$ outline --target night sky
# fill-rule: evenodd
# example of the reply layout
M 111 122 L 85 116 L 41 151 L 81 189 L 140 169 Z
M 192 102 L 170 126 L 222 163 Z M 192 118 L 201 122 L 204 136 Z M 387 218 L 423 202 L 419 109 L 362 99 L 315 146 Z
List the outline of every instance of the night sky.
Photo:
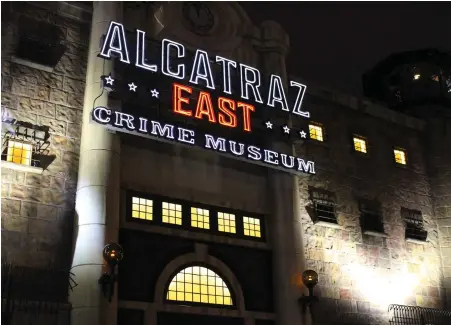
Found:
M 329 88 L 357 95 L 361 94 L 361 75 L 391 53 L 427 48 L 436 48 L 446 51 L 451 51 L 451 2 L 307 2 L 240 2 L 255 25 L 264 20 L 274 20 L 280 23 L 290 37 L 291 49 L 288 58 L 288 71 L 290 75 L 298 76 L 307 81 L 323 85 Z

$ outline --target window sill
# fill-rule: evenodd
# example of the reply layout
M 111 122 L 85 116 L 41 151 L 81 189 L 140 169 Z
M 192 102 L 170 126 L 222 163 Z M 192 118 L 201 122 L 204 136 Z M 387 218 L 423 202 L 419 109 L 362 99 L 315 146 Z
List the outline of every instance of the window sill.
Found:
M 411 243 L 423 245 L 425 245 L 429 242 L 426 240 L 421 240 L 409 238 L 406 238 L 406 242 Z
M 42 174 L 42 173 L 44 169 L 40 167 L 37 167 L 24 165 L 13 163 L 14 162 L 1 161 L 1 167 L 4 168 L 21 171 L 26 172 L 28 172 L 38 174 Z
M 336 229 L 341 229 L 341 226 L 337 224 L 323 221 L 319 221 L 315 223 L 314 224 L 318 226 L 322 226 Z
M 25 59 L 18 58 L 14 56 L 11 57 L 11 62 L 26 66 L 36 69 L 48 72 L 53 72 L 54 68 L 27 60 Z
M 373 236 L 379 237 L 388 238 L 388 235 L 387 234 L 374 231 L 371 231 L 367 230 L 362 232 L 364 233 L 362 234 Z

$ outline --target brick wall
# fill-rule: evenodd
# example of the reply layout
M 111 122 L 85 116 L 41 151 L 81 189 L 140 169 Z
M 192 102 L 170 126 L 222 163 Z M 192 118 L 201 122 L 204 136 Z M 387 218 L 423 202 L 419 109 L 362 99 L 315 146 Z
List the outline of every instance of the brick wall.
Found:
M 17 120 L 50 127 L 49 147 L 45 154 L 57 156 L 42 174 L 18 171 L 2 168 L 2 260 L 33 267 L 43 267 L 70 268 L 72 236 L 74 217 L 74 201 L 77 178 L 81 118 L 87 57 L 86 56 L 90 24 L 76 7 L 68 7 L 63 3 L 45 3 L 7 2 L 2 4 L 2 84 L 1 103 Z M 59 27 L 66 37 L 67 50 L 52 72 L 12 62 L 18 33 L 18 21 L 21 15 L 53 23 Z M 69 13 L 74 19 L 66 18 Z M 79 21 L 80 16 L 86 21 Z
M 323 143 L 313 141 L 296 147 L 298 155 L 303 155 L 316 162 L 317 175 L 300 179 L 301 206 L 305 207 L 310 204 L 308 193 L 309 186 L 335 192 L 339 227 L 335 229 L 313 224 L 309 214 L 303 209 L 303 221 L 306 267 L 316 270 L 320 277 L 316 292 L 321 298 L 314 311 L 315 323 L 354 322 L 376 324 L 387 320 L 387 305 L 394 303 L 440 308 L 444 295 L 441 273 L 441 257 L 429 179 L 427 172 L 424 143 L 425 131 L 392 121 L 402 119 L 401 115 L 394 118 L 380 118 L 363 113 L 364 108 L 356 106 L 354 110 L 319 98 L 306 103 L 313 120 L 324 124 L 327 140 Z M 358 198 L 375 199 L 381 203 L 386 238 L 361 234 Z M 422 211 L 425 227 L 428 232 L 428 242 L 424 244 L 406 242 L 404 235 L 404 226 L 400 213 L 401 207 Z M 352 137 L 353 132 L 368 138 L 368 155 L 363 156 L 353 152 Z M 395 166 L 393 156 L 393 145 L 407 149 L 408 163 L 407 168 Z M 385 113 L 389 117 L 394 113 L 383 107 L 377 114 L 382 117 Z

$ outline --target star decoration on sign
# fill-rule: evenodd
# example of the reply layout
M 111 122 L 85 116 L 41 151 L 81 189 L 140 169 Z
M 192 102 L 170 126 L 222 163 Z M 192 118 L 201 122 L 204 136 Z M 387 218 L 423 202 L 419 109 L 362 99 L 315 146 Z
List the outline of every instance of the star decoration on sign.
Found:
M 287 126 L 285 126 L 283 127 L 284 133 L 289 134 L 290 132 L 290 128 Z
M 152 89 L 151 91 L 152 97 L 160 98 L 159 97 L 159 93 L 156 89 Z
M 132 82 L 131 84 L 128 84 L 130 92 L 131 91 L 137 92 L 136 91 L 137 86 Z
M 302 138 L 306 138 L 306 132 L 304 132 L 303 130 L 299 132 L 299 134 Z
M 267 128 L 270 129 L 272 129 L 273 124 L 269 121 L 268 121 L 265 123 Z
M 109 77 L 105 78 L 106 84 L 109 85 L 113 85 L 114 80 L 111 76 L 107 76 Z

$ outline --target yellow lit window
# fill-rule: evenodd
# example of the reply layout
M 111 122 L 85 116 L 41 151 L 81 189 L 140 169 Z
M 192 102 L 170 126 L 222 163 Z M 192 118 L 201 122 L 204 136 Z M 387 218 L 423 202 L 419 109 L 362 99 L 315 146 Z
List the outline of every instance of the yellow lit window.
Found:
M 132 217 L 135 218 L 147 220 L 153 220 L 153 201 L 151 200 L 136 197 L 132 197 Z
M 8 140 L 7 155 L 7 161 L 19 164 L 26 165 L 31 165 L 32 145 L 17 141 Z
M 192 207 L 191 210 L 191 226 L 194 227 L 205 229 L 210 229 L 209 218 L 209 210 Z
M 243 223 L 244 235 L 248 236 L 257 237 L 261 237 L 261 233 L 260 220 L 256 218 L 247 217 L 243 217 Z
M 221 305 L 232 305 L 233 303 L 230 291 L 223 279 L 210 269 L 200 266 L 191 266 L 193 267 L 188 267 L 179 272 L 170 282 L 166 296 L 166 300 Z
M 394 153 L 395 162 L 399 164 L 406 165 L 406 152 L 404 150 L 398 149 L 396 149 L 395 148 Z
M 356 151 L 364 153 L 367 153 L 367 147 L 366 140 L 358 137 L 354 137 L 353 139 L 355 152 Z
M 324 141 L 323 136 L 323 130 L 321 126 L 309 124 L 309 134 L 310 138 L 319 141 Z
M 182 206 L 178 204 L 169 203 L 167 202 L 163 202 L 162 205 L 162 222 L 167 223 L 179 225 L 183 224 L 182 223 Z
M 233 214 L 218 212 L 218 230 L 222 232 L 235 233 L 236 233 L 235 215 Z

